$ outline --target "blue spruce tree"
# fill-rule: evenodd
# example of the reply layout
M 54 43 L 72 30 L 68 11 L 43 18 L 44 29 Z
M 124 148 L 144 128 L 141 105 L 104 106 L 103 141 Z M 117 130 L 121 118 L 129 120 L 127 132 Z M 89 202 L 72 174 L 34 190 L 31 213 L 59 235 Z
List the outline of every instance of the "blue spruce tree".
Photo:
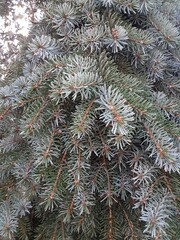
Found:
M 0 239 L 6 240 L 180 240 L 179 221 L 179 165 L 180 161 L 179 146 L 179 112 L 180 68 L 179 1 L 149 0 L 49 0 L 39 3 L 43 14 L 41 21 L 33 25 L 26 42 L 22 47 L 21 53 L 14 64 L 18 67 L 18 76 L 12 73 L 7 75 L 7 85 L 1 85 L 0 92 Z

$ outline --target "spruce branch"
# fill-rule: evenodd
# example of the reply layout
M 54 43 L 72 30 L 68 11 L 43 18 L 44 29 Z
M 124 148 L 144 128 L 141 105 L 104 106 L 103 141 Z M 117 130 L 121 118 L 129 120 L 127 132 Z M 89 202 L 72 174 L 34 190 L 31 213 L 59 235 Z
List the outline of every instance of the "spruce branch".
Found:
M 158 44 L 162 46 L 164 48 L 168 47 L 173 48 L 178 44 L 179 40 L 179 33 L 177 28 L 161 13 L 157 11 L 158 12 L 153 12 L 149 17 L 149 19 L 151 23 L 151 32 L 152 30 L 156 37 L 157 35 L 158 43 Z
M 65 3 L 65 2 L 61 4 L 56 5 L 58 6 L 57 7 L 52 9 L 52 12 L 49 13 L 50 17 L 51 15 L 51 20 L 54 25 L 53 27 L 60 29 L 60 28 L 64 28 L 71 29 L 75 27 L 78 23 L 79 19 L 77 12 L 73 5 L 69 2 Z M 47 7 L 45 8 L 49 10 L 49 7 Z M 50 9 L 51 11 L 51 8 Z
M 123 13 L 128 14 L 135 13 L 138 8 L 138 4 L 136 0 L 132 0 L 128 1 L 124 0 L 117 0 L 117 4 L 116 6 L 117 10 L 118 10 Z
M 9 112 L 11 110 L 11 106 L 10 106 L 6 108 L 5 109 L 4 111 L 0 113 L 0 120 L 3 120 Z
M 59 48 L 55 39 L 53 39 L 49 36 L 42 35 L 41 37 L 37 37 L 31 41 L 33 42 L 31 43 L 30 43 L 28 48 L 26 56 L 34 61 L 38 61 L 39 59 L 52 58 L 55 56 L 57 56 L 59 53 Z
M 128 38 L 128 34 L 125 28 L 124 27 L 115 25 L 113 29 L 112 27 L 111 33 L 109 33 L 109 37 L 107 38 L 105 38 L 105 45 L 107 45 L 107 47 L 110 47 L 113 53 L 117 53 L 120 49 L 120 52 L 123 48 L 125 44 L 126 46 Z
M 15 210 L 13 209 L 12 208 L 9 201 L 4 201 L 0 206 L 0 233 L 3 238 L 8 239 L 13 239 L 14 237 L 14 235 L 18 226 L 18 219 L 15 213 Z
M 141 13 L 145 13 L 150 11 L 153 10 L 154 7 L 156 7 L 156 1 L 154 0 L 140 0 L 139 3 L 139 7 L 138 11 Z
M 160 168 L 164 168 L 165 171 L 170 171 L 168 172 L 174 171 L 172 172 L 179 171 L 179 155 L 177 149 L 175 148 L 172 140 L 168 135 L 163 129 L 161 126 L 157 126 L 155 123 L 153 127 L 152 128 L 150 124 L 145 124 L 145 129 L 147 132 L 147 133 L 151 140 L 148 145 L 147 150 L 151 150 L 151 154 L 150 156 L 156 155 L 155 162 Z
M 146 233 L 151 235 L 151 237 L 155 238 L 160 239 L 166 235 L 165 229 L 169 226 L 167 220 L 171 220 L 172 215 L 173 217 L 174 212 L 172 208 L 173 204 L 173 200 L 172 195 L 165 191 L 160 195 L 159 194 L 158 198 L 155 196 L 153 196 L 142 211 L 142 215 L 140 219 L 146 223 L 146 227 L 144 231 Z M 171 205 L 171 208 L 168 207 Z
M 98 111 L 102 111 L 100 117 L 105 123 L 107 127 L 110 123 L 112 126 L 112 134 L 119 133 L 123 135 L 127 135 L 128 133 L 128 129 L 132 127 L 127 123 L 134 120 L 133 116 L 134 114 L 130 106 L 126 105 L 125 106 L 125 101 L 122 96 L 118 91 L 117 89 L 112 89 L 112 86 L 108 87 L 108 88 L 105 86 L 101 88 L 100 100 L 95 101 L 101 106 L 97 108 Z
M 91 134 L 90 133 L 92 130 L 94 123 L 94 119 L 95 117 L 91 108 L 92 108 L 95 101 L 95 99 L 94 99 L 87 105 L 88 104 L 83 104 L 77 107 L 77 108 L 73 115 L 73 122 L 71 128 L 72 133 L 77 136 L 78 139 L 87 134 Z

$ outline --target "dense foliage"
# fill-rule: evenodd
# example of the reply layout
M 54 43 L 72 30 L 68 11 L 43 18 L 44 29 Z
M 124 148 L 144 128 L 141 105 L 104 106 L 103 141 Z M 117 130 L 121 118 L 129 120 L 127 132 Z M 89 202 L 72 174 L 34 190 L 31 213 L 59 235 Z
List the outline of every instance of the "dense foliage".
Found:
M 179 108 L 180 70 L 179 1 L 147 0 L 48 0 L 40 6 L 44 14 L 42 20 L 34 24 L 26 41 L 22 46 L 21 53 L 14 64 L 18 71 L 18 76 L 12 72 L 6 76 L 8 84 L 0 87 L 0 239 L 5 240 L 21 239 L 28 240 L 104 240 L 150 240 L 176 240 L 180 239 L 179 222 L 179 186 L 178 182 L 179 172 Z

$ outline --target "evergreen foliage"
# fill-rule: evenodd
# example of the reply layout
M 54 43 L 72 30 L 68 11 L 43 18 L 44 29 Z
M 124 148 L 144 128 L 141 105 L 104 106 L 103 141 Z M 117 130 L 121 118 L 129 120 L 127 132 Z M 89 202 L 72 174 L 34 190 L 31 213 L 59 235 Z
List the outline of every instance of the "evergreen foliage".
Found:
M 44 2 L 41 7 L 44 14 L 42 20 L 34 25 L 17 61 L 19 76 L 7 75 L 9 84 L 0 86 L 0 239 L 5 240 L 21 239 L 26 240 L 106 240 L 165 240 L 180 240 L 179 221 L 179 168 L 180 164 L 179 143 L 180 38 L 179 33 L 179 1 L 157 0 L 50 0 Z

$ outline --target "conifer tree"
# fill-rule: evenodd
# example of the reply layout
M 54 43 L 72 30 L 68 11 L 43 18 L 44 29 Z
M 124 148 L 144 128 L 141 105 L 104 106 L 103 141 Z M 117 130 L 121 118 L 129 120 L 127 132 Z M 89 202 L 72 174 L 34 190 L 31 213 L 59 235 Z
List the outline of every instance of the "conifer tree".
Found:
M 179 172 L 179 107 L 180 73 L 179 0 L 170 0 L 49 0 L 42 3 L 43 17 L 39 23 L 34 24 L 26 41 L 15 63 L 18 68 L 18 76 L 8 75 L 7 85 L 0 88 L 0 239 L 5 240 L 127 240 L 180 240 L 179 221 L 179 186 L 178 182 Z

